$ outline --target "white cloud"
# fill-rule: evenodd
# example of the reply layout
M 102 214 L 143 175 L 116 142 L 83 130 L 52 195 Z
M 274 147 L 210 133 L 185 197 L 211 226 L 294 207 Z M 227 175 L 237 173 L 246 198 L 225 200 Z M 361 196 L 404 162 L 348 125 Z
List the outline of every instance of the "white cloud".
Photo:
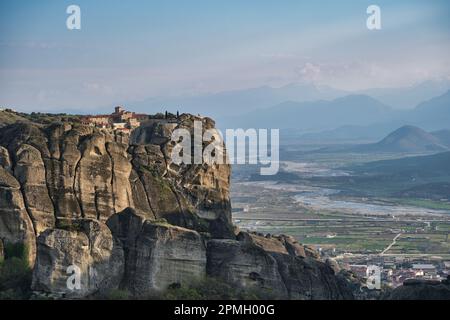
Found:
M 299 75 L 300 79 L 309 82 L 317 82 L 321 77 L 321 67 L 320 65 L 309 62 L 308 62 L 303 65 L 296 68 L 295 67 L 295 72 Z

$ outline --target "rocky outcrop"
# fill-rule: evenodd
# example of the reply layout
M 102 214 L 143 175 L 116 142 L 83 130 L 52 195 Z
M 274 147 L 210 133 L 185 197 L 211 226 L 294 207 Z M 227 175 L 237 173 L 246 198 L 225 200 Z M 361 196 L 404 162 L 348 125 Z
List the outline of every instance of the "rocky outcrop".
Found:
M 208 274 L 222 279 L 227 282 L 246 288 L 256 288 L 266 291 L 282 298 L 287 298 L 287 290 L 278 269 L 277 261 L 269 254 L 257 246 L 240 242 L 236 240 L 224 239 L 216 239 L 208 242 L 208 263 L 207 270 Z
M 36 240 L 35 229 L 26 209 L 19 182 L 4 168 L 0 166 L 0 238 L 4 244 L 23 244 L 27 250 L 29 264 L 33 266 L 36 253 Z
M 0 261 L 1 263 L 4 259 L 4 247 L 3 242 L 0 238 Z
M 143 202 L 136 198 L 136 208 L 146 212 L 152 212 L 153 218 L 163 218 L 175 225 L 193 228 L 194 226 L 195 217 L 191 211 L 187 208 L 183 208 L 180 201 L 180 197 L 184 199 L 184 194 L 175 192 L 174 187 L 170 180 L 163 178 L 167 173 L 166 162 L 159 146 L 154 145 L 134 146 L 129 149 L 133 156 L 132 162 L 135 169 L 134 190 L 141 190 L 146 197 Z M 140 197 L 143 195 L 137 192 L 136 197 Z
M 404 282 L 402 286 L 395 288 L 387 299 L 392 300 L 450 300 L 450 275 L 449 279 L 441 281 L 431 280 L 423 280 L 411 279 Z
M 45 127 L 29 124 L 12 125 L 2 129 L 0 137 L 0 162 L 3 168 L 10 170 L 19 182 L 27 211 L 33 222 L 37 234 L 65 220 L 87 218 L 105 221 L 114 214 L 128 207 L 132 207 L 147 213 L 149 218 L 163 218 L 172 224 L 183 227 L 211 233 L 214 237 L 227 238 L 233 237 L 233 227 L 231 223 L 231 210 L 228 190 L 229 168 L 226 164 L 216 168 L 199 165 L 183 165 L 175 170 L 171 160 L 169 143 L 172 130 L 178 127 L 188 127 L 193 121 L 192 116 L 185 116 L 177 123 L 165 123 L 163 119 L 158 121 L 159 135 L 153 135 L 141 145 L 130 143 L 126 134 L 93 128 L 88 126 L 67 124 L 56 124 Z M 204 118 L 195 118 L 200 121 Z
M 129 155 L 127 151 L 128 144 L 122 143 L 118 138 L 117 141 L 113 141 L 106 144 L 106 150 L 111 160 L 112 168 L 112 181 L 111 183 L 113 190 L 112 189 L 114 208 L 114 212 L 120 212 L 128 207 L 133 207 L 133 197 L 130 180 L 129 180 L 132 168 L 132 165 L 129 160 Z
M 143 125 L 132 133 L 131 140 L 133 144 L 151 144 L 159 147 L 160 151 L 152 152 L 152 157 L 156 157 L 156 163 L 163 163 L 163 176 L 171 181 L 172 189 L 176 194 L 179 211 L 183 212 L 185 227 L 195 226 L 198 222 L 191 220 L 189 212 L 194 210 L 197 216 L 202 219 L 208 230 L 214 238 L 234 238 L 234 228 L 231 222 L 231 205 L 229 200 L 230 168 L 228 164 L 203 165 L 175 164 L 172 160 L 172 152 L 174 145 L 170 140 L 173 130 L 184 129 L 194 135 L 194 121 L 199 125 L 202 135 L 207 130 L 214 129 L 215 123 L 209 118 L 182 114 L 176 122 L 167 120 L 153 120 Z M 142 157 L 133 157 L 142 164 Z M 222 154 L 224 160 L 227 154 Z M 140 173 L 142 177 L 142 165 Z
M 168 285 L 186 283 L 190 281 L 200 279 L 206 275 L 206 250 L 202 237 L 195 231 L 175 226 L 159 221 L 145 220 L 144 216 L 131 209 L 126 210 L 108 219 L 108 225 L 116 237 L 121 240 L 125 250 L 126 259 L 125 274 L 123 286 L 135 294 L 142 295 L 149 294 L 167 289 Z
M 112 235 L 108 227 L 100 221 L 84 219 L 74 221 L 69 230 L 59 229 L 47 229 L 37 239 L 38 246 L 37 257 L 33 275 L 32 289 L 42 293 L 57 294 L 61 297 L 72 298 L 81 298 L 99 292 L 118 287 L 123 275 L 124 257 L 121 245 Z
M 10 159 L 8 150 L 5 148 L 1 146 L 0 147 L 0 167 L 2 167 L 6 169 L 7 170 L 11 170 L 11 166 L 12 164 Z
M 174 129 L 184 129 L 193 135 L 195 122 L 201 125 L 201 133 L 214 128 L 214 122 L 208 118 L 182 115 L 176 119 L 154 119 L 145 123 L 130 136 L 119 131 L 104 130 L 75 123 L 62 123 L 45 126 L 29 123 L 13 124 L 0 129 L 0 240 L 3 245 L 21 243 L 27 247 L 30 265 L 34 265 L 32 287 L 37 292 L 69 298 L 82 298 L 116 288 L 127 289 L 135 295 L 149 295 L 208 276 L 216 277 L 239 286 L 266 291 L 277 298 L 312 299 L 335 299 L 352 298 L 344 280 L 337 276 L 334 264 L 321 262 L 319 254 L 288 236 L 264 236 L 242 232 L 238 234 L 231 222 L 231 208 L 229 196 L 230 168 L 228 164 L 174 164 L 171 155 L 174 145 L 170 138 Z M 77 274 L 81 285 L 77 288 Z
M 221 278 L 228 282 L 267 291 L 277 297 L 296 299 L 352 299 L 353 295 L 345 282 L 336 277 L 334 270 L 324 263 L 310 256 L 306 255 L 303 247 L 291 237 L 283 236 L 273 237 L 242 232 L 237 236 L 237 240 L 213 240 L 208 242 L 208 273 Z
M 55 223 L 54 208 L 47 189 L 46 180 L 46 170 L 40 152 L 33 146 L 27 144 L 22 144 L 16 151 L 15 158 L 14 174 L 21 186 L 27 210 L 32 220 L 37 234 L 39 234 L 45 230 L 54 227 Z

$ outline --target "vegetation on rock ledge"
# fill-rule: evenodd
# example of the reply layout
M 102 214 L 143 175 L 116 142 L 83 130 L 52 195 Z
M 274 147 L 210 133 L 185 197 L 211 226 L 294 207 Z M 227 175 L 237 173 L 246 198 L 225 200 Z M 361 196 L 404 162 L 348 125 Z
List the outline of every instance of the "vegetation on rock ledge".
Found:
M 27 248 L 21 244 L 7 244 L 5 247 L 5 258 L 2 262 L 0 259 L 0 300 L 5 299 L 28 299 L 31 293 L 30 289 L 32 273 L 31 269 L 28 263 L 28 259 Z

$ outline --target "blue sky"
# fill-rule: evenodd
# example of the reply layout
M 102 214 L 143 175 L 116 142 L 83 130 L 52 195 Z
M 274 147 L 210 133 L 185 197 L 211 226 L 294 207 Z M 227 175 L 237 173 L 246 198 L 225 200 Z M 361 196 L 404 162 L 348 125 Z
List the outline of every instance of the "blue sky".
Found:
M 448 1 L 290 1 L 282 0 L 172 1 L 42 0 L 38 1 L 2 0 L 0 4 L 0 105 L 6 105 L 25 110 L 51 110 L 84 109 L 159 96 L 193 95 L 265 85 L 279 86 L 294 82 L 308 82 L 350 90 L 356 90 L 374 87 L 389 87 L 404 86 L 434 78 L 450 77 L 450 5 Z M 370 31 L 366 28 L 366 9 L 371 3 L 381 7 L 382 30 Z M 66 7 L 75 3 L 81 7 L 81 30 L 69 31 L 66 27 Z

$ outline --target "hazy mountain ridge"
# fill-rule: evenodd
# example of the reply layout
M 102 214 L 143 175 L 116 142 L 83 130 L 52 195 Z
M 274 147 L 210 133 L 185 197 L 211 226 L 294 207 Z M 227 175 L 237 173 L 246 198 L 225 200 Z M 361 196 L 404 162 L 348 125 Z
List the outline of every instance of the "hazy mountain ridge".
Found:
M 428 130 L 437 130 L 447 128 L 447 130 L 450 126 L 450 90 L 442 95 L 433 98 L 429 100 L 423 102 L 418 105 L 413 111 L 411 120 L 415 123 Z
M 389 123 L 374 124 L 365 126 L 359 125 L 345 125 L 333 129 L 316 132 L 297 134 L 298 143 L 321 143 L 325 142 L 336 143 L 347 143 L 365 141 L 375 141 L 383 138 L 398 127 L 397 123 L 387 122 Z
M 447 92 L 450 87 L 450 80 L 446 79 L 440 79 L 436 80 L 429 80 L 408 87 L 392 88 L 374 88 L 360 91 L 359 93 L 371 96 L 379 100 L 388 105 L 391 105 L 397 108 L 406 109 L 412 109 L 420 103 L 433 98 L 434 97 L 439 96 Z
M 303 102 L 287 101 L 270 108 L 260 110 L 256 113 L 249 113 L 241 117 L 228 120 L 236 126 L 248 127 L 291 128 L 297 128 L 308 130 L 334 128 L 344 125 L 374 124 L 380 122 L 389 121 L 392 113 L 397 113 L 392 108 L 366 95 L 350 95 L 330 101 L 324 100 Z
M 190 96 L 168 97 L 156 97 L 128 103 L 137 111 L 147 111 L 158 112 L 162 109 L 166 109 L 173 112 L 179 111 L 184 112 L 196 113 L 220 119 L 245 114 L 245 113 L 270 107 L 288 100 L 301 101 L 328 99 L 333 99 L 348 94 L 348 92 L 325 86 L 318 86 L 311 84 L 299 84 L 294 83 L 279 87 L 264 86 L 246 89 L 224 91 L 216 93 Z
M 431 119 L 425 126 L 422 120 L 420 115 L 416 116 L 408 115 L 416 106 L 437 96 L 444 95 L 450 88 L 450 81 L 446 79 L 431 80 L 407 87 L 393 88 L 376 88 L 352 92 L 321 85 L 317 85 L 310 83 L 293 83 L 279 87 L 262 86 L 253 88 L 225 91 L 209 94 L 188 95 L 173 97 L 156 97 L 145 99 L 141 101 L 134 101 L 125 103 L 137 111 L 148 111 L 155 112 L 165 109 L 175 112 L 175 111 L 195 113 L 214 117 L 220 127 L 233 127 L 237 124 L 241 127 L 253 127 L 254 121 L 245 121 L 245 119 L 262 111 L 267 113 L 267 109 L 279 107 L 291 102 L 300 104 L 307 103 L 313 104 L 321 100 L 330 101 L 348 96 L 369 96 L 386 106 L 390 106 L 395 112 L 390 116 L 391 120 L 403 119 L 408 124 L 424 125 L 428 130 L 445 128 L 442 126 L 433 128 L 433 123 Z M 350 125 L 354 122 L 348 123 L 336 123 L 336 124 L 329 128 L 315 127 L 311 130 L 328 130 L 344 125 Z M 354 124 L 363 126 L 368 125 L 367 121 Z M 287 128 L 285 124 L 279 128 Z M 277 115 L 275 109 L 273 115 Z M 370 124 L 375 123 L 370 120 Z M 397 126 L 403 124 L 399 122 Z M 427 126 L 431 123 L 431 127 Z
M 330 137 L 335 137 L 333 130 L 337 130 L 342 139 L 353 139 L 354 132 L 362 138 L 378 138 L 397 127 L 407 124 L 419 126 L 428 131 L 446 129 L 450 122 L 449 95 L 450 81 L 443 80 L 439 81 L 428 81 L 414 86 L 403 88 L 371 89 L 353 92 L 307 83 L 294 83 L 279 87 L 264 86 L 246 89 L 225 91 L 209 94 L 188 95 L 172 97 L 154 97 L 138 101 L 124 102 L 125 105 L 138 112 L 156 113 L 166 110 L 174 112 L 178 111 L 214 117 L 219 128 L 251 127 L 260 128 L 298 129 L 300 135 L 308 132 L 307 138 L 318 139 L 313 136 L 317 132 L 319 139 L 322 131 L 330 131 Z M 410 101 L 410 107 L 406 110 L 393 99 L 384 99 L 386 93 L 400 97 L 406 96 Z M 100 111 L 105 108 L 96 108 Z
M 450 147 L 450 130 L 444 130 L 446 129 L 442 130 L 431 132 L 432 135 L 438 138 L 440 142 L 448 147 Z
M 336 121 L 326 129 L 320 121 L 321 114 L 319 113 L 309 120 L 309 125 L 315 127 L 315 132 L 307 133 L 302 133 L 301 129 L 305 130 L 309 129 L 300 121 L 296 122 L 291 120 L 284 122 L 272 122 L 277 125 L 282 129 L 289 129 L 295 125 L 298 130 L 298 138 L 306 140 L 304 142 L 323 139 L 340 140 L 375 139 L 379 138 L 396 128 L 406 125 L 418 126 L 428 131 L 436 131 L 444 145 L 448 146 L 450 140 L 448 130 L 450 126 L 450 90 L 442 95 L 421 103 L 415 108 L 411 110 L 397 110 L 387 107 L 382 117 L 378 117 L 373 112 L 373 106 L 378 105 L 385 106 L 379 102 L 373 103 L 373 98 L 367 99 L 368 103 L 365 104 L 362 99 L 359 104 L 360 112 L 366 112 L 367 118 L 360 118 L 359 123 L 354 124 L 355 120 L 355 115 L 348 106 L 340 109 L 345 117 L 339 116 L 335 117 Z M 291 109 L 297 106 L 296 114 L 290 114 L 291 117 L 301 118 L 305 110 L 300 107 L 300 104 L 290 103 Z M 331 106 L 334 103 L 336 109 L 341 107 L 335 101 L 346 101 L 346 97 L 329 102 Z M 277 111 L 273 109 L 273 115 L 266 115 L 266 118 L 277 117 Z M 327 111 L 317 107 L 317 111 Z M 310 103 L 311 108 L 318 104 Z M 279 108 L 278 112 L 283 113 L 282 108 Z M 333 114 L 329 113 L 328 116 Z
M 394 131 L 380 141 L 376 143 L 357 146 L 351 149 L 350 151 L 365 152 L 387 152 L 410 153 L 433 152 L 440 152 L 448 150 L 448 146 L 437 137 L 432 134 L 425 131 L 418 127 L 407 125 Z

